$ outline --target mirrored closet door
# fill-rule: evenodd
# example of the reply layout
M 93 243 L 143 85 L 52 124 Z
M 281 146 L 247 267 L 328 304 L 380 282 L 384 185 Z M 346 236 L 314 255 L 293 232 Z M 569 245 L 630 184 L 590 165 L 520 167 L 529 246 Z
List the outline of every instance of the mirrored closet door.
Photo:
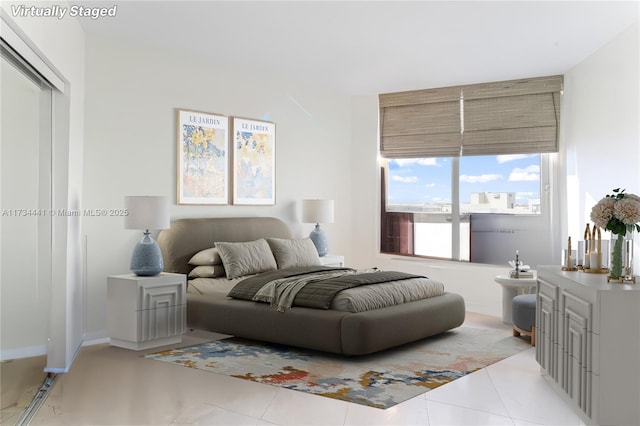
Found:
M 52 89 L 7 45 L 3 44 L 0 68 L 0 143 L 0 338 L 0 345 L 2 365 L 2 408 L 24 396 L 25 389 L 44 380 L 51 313 L 51 235 L 52 225 L 51 203 Z M 16 380 L 11 383 L 4 383 L 9 380 Z

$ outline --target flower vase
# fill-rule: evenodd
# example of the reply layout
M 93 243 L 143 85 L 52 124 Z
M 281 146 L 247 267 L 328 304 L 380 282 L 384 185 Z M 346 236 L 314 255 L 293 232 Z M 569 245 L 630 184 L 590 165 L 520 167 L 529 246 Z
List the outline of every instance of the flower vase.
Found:
M 614 237 L 611 242 L 611 256 L 609 268 L 608 279 L 610 281 L 627 282 L 636 282 L 632 272 L 633 260 L 633 235 L 634 237 L 633 227 L 630 227 L 625 234 L 614 234 Z

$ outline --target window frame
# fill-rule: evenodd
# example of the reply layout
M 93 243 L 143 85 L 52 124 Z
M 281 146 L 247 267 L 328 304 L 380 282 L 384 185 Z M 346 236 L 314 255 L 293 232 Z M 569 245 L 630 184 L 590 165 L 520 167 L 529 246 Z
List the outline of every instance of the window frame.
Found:
M 485 264 L 481 262 L 473 262 L 470 255 L 470 260 L 461 260 L 460 249 L 460 226 L 461 222 L 459 188 L 460 164 L 460 157 L 448 157 L 451 161 L 451 199 L 452 199 L 450 216 L 452 229 L 451 236 L 451 258 L 415 254 L 416 237 L 415 232 L 415 227 L 418 222 L 415 221 L 415 213 L 390 210 L 387 210 L 389 168 L 389 162 L 393 160 L 381 157 L 380 162 L 381 201 L 380 234 L 379 250 L 381 254 L 386 254 L 430 259 Z M 553 225 L 554 217 L 558 215 L 554 206 L 555 195 L 553 191 L 557 164 L 557 153 L 540 153 L 540 213 L 530 214 L 512 214 L 516 221 L 527 221 L 534 225 L 548 229 L 548 233 L 545 237 L 549 243 L 549 250 L 552 251 L 553 241 Z M 388 230 L 385 226 L 389 216 L 395 216 L 402 219 L 406 231 L 411 230 L 411 235 L 398 236 L 399 240 L 412 245 L 409 249 L 395 251 L 384 250 L 390 246 L 384 241 Z M 480 213 L 490 215 L 495 213 Z

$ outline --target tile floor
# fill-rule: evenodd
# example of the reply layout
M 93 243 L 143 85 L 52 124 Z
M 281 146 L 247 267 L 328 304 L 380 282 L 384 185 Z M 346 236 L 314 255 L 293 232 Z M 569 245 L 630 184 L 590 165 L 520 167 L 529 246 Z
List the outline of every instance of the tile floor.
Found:
M 47 359 L 45 355 L 4 361 L 0 362 L 0 425 L 9 424 L 14 425 L 22 413 L 29 405 L 34 396 L 46 377 L 45 370 Z
M 142 355 L 159 349 L 137 352 L 102 344 L 82 348 L 70 372 L 59 376 L 48 398 L 31 423 L 35 425 L 353 425 L 582 425 L 581 420 L 552 390 L 541 376 L 532 348 L 453 382 L 404 402 L 386 410 L 382 410 L 215 374 L 143 359 Z M 472 327 L 508 328 L 497 318 L 469 314 L 465 325 Z M 221 336 L 195 331 L 184 335 L 183 344 L 193 344 Z

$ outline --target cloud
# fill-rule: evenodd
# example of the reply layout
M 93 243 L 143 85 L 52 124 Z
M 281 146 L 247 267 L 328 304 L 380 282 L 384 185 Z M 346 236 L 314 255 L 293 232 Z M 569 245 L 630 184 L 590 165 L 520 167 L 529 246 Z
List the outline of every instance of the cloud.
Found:
M 496 156 L 497 162 L 501 164 L 504 163 L 512 161 L 524 159 L 536 156 L 539 154 L 512 154 L 510 155 L 498 155 Z
M 411 158 L 407 159 L 398 159 L 390 160 L 402 167 L 413 164 L 416 164 L 424 166 L 440 166 L 437 162 L 437 158 Z
M 508 180 L 513 182 L 520 181 L 540 181 L 540 167 L 537 165 L 532 165 L 525 168 L 515 168 L 512 170 Z
M 436 187 L 436 183 L 428 183 L 423 186 L 427 188 L 432 188 Z
M 432 203 L 438 204 L 442 204 L 451 203 L 451 202 L 450 198 L 440 197 L 433 197 L 431 200 Z
M 395 176 L 390 176 L 393 181 L 405 183 L 414 183 L 418 182 L 418 177 L 416 176 L 405 176 L 407 177 L 394 175 Z
M 468 183 L 484 183 L 501 179 L 504 177 L 500 174 L 485 174 L 476 176 L 470 175 L 460 175 L 460 181 Z

